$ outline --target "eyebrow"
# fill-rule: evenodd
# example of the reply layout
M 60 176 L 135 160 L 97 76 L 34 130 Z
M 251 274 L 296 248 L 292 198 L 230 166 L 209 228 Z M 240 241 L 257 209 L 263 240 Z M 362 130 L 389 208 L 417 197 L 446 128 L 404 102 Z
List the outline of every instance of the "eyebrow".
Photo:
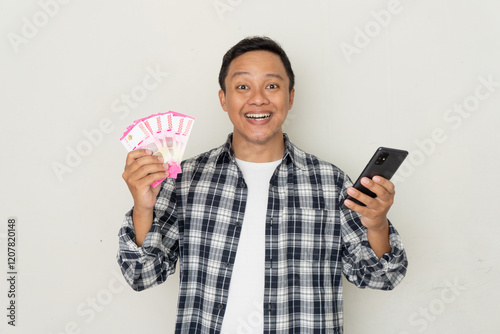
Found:
M 279 79 L 283 81 L 284 81 L 284 79 L 281 75 L 274 73 L 269 73 L 264 76 L 266 77 L 270 77 Z M 252 75 L 248 72 L 242 71 L 238 72 L 236 72 L 230 77 L 233 78 L 240 75 Z

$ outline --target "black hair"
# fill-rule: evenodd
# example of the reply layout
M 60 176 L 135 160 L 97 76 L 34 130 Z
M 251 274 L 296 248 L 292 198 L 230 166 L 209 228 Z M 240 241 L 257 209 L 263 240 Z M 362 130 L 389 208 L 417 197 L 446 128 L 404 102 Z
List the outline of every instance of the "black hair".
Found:
M 293 89 L 295 79 L 291 64 L 285 52 L 278 43 L 268 37 L 262 36 L 251 36 L 243 39 L 226 52 L 223 58 L 218 80 L 219 80 L 219 84 L 224 93 L 226 92 L 225 79 L 227 76 L 229 67 L 232 61 L 237 57 L 247 52 L 254 51 L 268 51 L 278 55 L 281 59 L 289 79 L 289 92 Z

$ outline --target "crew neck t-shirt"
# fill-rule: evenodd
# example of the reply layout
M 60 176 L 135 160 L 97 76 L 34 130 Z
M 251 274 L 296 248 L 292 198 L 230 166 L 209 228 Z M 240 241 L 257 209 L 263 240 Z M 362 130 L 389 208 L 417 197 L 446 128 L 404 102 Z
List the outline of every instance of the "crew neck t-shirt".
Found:
M 242 172 L 248 191 L 245 213 L 235 259 L 230 285 L 227 305 L 222 326 L 221 334 L 238 334 L 263 333 L 263 313 L 265 266 L 265 230 L 269 183 L 273 173 L 281 160 L 265 163 L 258 163 L 248 162 L 236 159 L 237 164 Z

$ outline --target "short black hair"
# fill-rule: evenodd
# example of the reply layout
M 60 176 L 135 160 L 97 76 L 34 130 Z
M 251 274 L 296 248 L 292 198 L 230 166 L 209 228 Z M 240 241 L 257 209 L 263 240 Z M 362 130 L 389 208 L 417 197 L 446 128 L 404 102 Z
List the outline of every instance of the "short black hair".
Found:
M 289 92 L 293 89 L 295 80 L 293 71 L 288 57 L 282 47 L 278 43 L 266 36 L 252 36 L 243 39 L 226 52 L 223 58 L 218 80 L 219 80 L 219 84 L 224 93 L 226 92 L 225 79 L 227 76 L 229 67 L 232 61 L 237 57 L 247 52 L 254 51 L 268 51 L 278 55 L 281 59 L 289 79 Z

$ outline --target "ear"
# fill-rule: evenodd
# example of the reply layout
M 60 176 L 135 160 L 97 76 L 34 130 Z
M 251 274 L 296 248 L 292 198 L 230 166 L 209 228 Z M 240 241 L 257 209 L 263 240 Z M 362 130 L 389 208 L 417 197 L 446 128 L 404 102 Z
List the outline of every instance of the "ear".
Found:
M 223 110 L 227 112 L 226 97 L 224 91 L 221 89 L 218 94 L 219 96 L 220 103 Z
M 289 98 L 289 108 L 288 110 L 292 109 L 293 104 L 294 100 L 294 98 L 295 88 L 294 88 L 290 91 Z

